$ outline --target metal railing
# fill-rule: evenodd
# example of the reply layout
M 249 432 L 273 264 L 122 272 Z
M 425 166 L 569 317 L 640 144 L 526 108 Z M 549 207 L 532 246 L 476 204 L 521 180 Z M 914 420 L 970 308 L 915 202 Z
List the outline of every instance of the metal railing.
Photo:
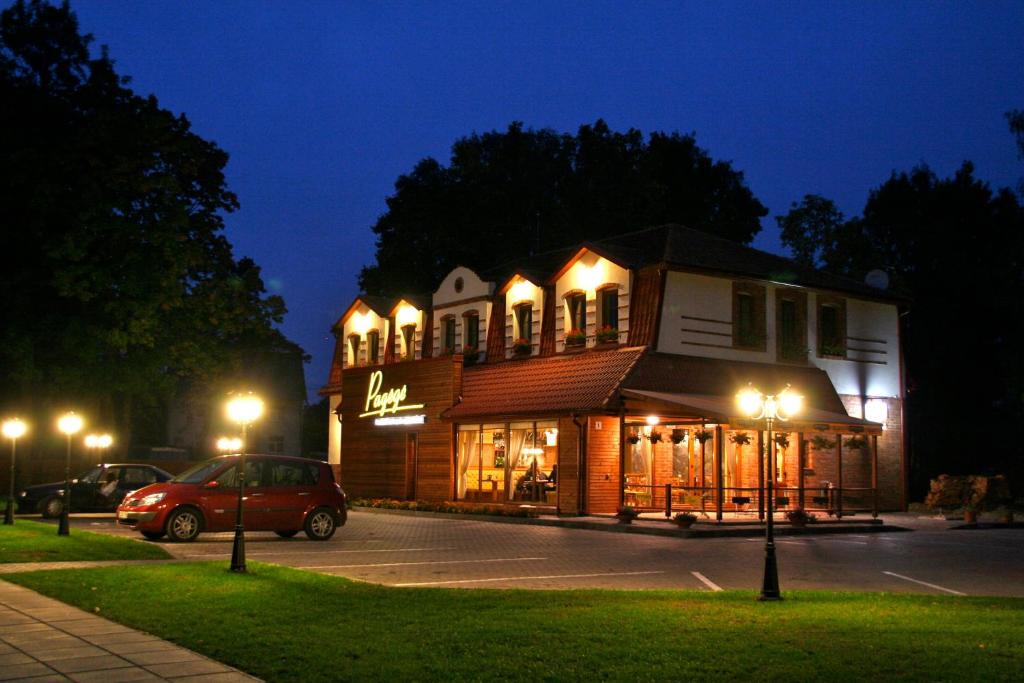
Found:
M 631 483 L 623 489 L 623 504 L 634 508 L 639 512 L 663 512 L 666 517 L 671 517 L 674 512 L 685 511 L 699 511 L 719 515 L 723 513 L 752 513 L 763 519 L 765 512 L 763 491 L 756 487 L 736 487 L 690 486 L 669 484 L 651 485 Z M 822 512 L 839 517 L 848 513 L 869 512 L 876 517 L 878 512 L 877 489 L 869 487 L 797 487 L 782 486 L 774 488 L 775 498 L 772 505 L 776 511 L 783 512 L 799 508 L 812 512 Z

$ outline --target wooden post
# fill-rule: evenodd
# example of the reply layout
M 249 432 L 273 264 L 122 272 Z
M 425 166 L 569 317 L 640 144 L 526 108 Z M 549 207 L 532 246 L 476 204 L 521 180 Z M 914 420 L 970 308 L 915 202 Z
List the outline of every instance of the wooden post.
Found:
M 843 483 L 842 460 L 842 435 L 841 433 L 836 436 L 837 458 L 837 479 L 838 489 L 836 505 L 837 520 L 842 518 L 843 502 Z
M 803 509 L 805 505 L 805 489 L 804 460 L 804 452 L 806 447 L 803 432 L 797 432 L 798 464 L 798 507 Z
M 878 435 L 872 435 L 872 460 L 871 467 L 872 489 L 872 514 L 873 518 L 878 518 Z
M 626 469 L 625 464 L 626 460 L 625 433 L 625 412 L 624 408 L 620 410 L 619 421 L 619 440 L 620 452 L 619 456 L 620 466 L 620 483 L 618 496 L 619 500 L 619 508 L 621 509 L 624 504 L 624 494 L 626 486 Z
M 724 485 L 723 476 L 724 432 L 721 425 L 717 425 L 715 433 L 715 472 L 716 508 L 716 520 L 720 522 L 723 518 L 723 505 Z
M 671 518 L 672 510 L 672 483 L 665 483 L 665 514 L 666 518 Z
M 758 486 L 758 516 L 759 520 L 764 521 L 765 517 L 765 503 L 764 499 L 765 493 L 765 480 L 764 475 L 765 471 L 764 432 L 758 429 L 757 436 L 757 448 Z

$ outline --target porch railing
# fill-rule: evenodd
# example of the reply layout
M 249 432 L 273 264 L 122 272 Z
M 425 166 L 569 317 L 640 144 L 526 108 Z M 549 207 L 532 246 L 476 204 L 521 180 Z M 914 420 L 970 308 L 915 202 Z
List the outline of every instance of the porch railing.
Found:
M 663 512 L 667 518 L 680 511 L 698 511 L 715 514 L 720 520 L 722 512 L 739 513 L 750 513 L 763 520 L 766 510 L 761 489 L 754 487 L 735 487 L 691 486 L 667 484 L 659 485 L 644 485 L 631 483 L 623 492 L 623 503 L 641 512 Z M 785 486 L 774 488 L 774 509 L 783 512 L 801 507 L 808 511 L 825 513 L 839 517 L 849 513 L 869 512 L 876 517 L 878 513 L 877 489 L 869 487 L 809 487 L 801 488 Z

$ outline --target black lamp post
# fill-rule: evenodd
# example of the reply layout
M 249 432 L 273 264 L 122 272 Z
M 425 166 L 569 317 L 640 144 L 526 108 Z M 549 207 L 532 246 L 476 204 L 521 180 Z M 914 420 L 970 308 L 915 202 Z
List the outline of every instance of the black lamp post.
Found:
M 12 443 L 10 466 L 10 473 L 9 492 L 3 525 L 14 525 L 14 519 L 15 464 L 16 454 L 16 441 L 27 431 L 27 426 L 22 420 L 15 418 L 4 422 L 2 426 L 3 435 L 11 439 Z
M 65 536 L 70 535 L 69 514 L 71 503 L 71 481 L 70 474 L 72 439 L 73 435 L 80 431 L 83 426 L 83 419 L 73 412 L 69 412 L 58 419 L 58 429 L 67 436 L 64 499 L 58 529 L 58 535 Z
M 773 429 L 775 420 L 786 421 L 799 412 L 802 404 L 802 397 L 791 390 L 788 384 L 778 395 L 764 395 L 750 385 L 738 393 L 737 400 L 742 413 L 756 420 L 764 419 L 766 423 L 768 455 L 767 460 L 768 474 L 766 479 L 767 515 L 764 576 L 759 600 L 765 601 L 782 599 L 779 587 L 777 562 L 774 538 L 774 493 L 775 463 L 773 443 Z
M 227 406 L 228 417 L 241 426 L 242 437 L 238 467 L 238 477 L 239 483 L 236 516 L 235 534 L 233 543 L 230 570 L 234 572 L 245 573 L 246 569 L 244 527 L 244 510 L 246 459 L 247 441 L 246 443 L 247 427 L 262 415 L 264 406 L 262 400 L 252 394 L 248 394 L 231 400 Z

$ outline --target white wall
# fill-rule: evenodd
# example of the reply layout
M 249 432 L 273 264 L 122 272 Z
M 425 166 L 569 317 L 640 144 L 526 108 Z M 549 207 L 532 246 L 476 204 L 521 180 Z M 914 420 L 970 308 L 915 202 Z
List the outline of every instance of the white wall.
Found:
M 732 349 L 732 279 L 670 271 L 667 275 L 657 351 L 704 357 L 776 364 L 776 292 L 788 287 L 766 281 L 756 281 L 766 287 L 766 322 L 767 342 L 765 351 Z M 896 305 L 846 297 L 847 319 L 847 337 L 847 360 L 817 358 L 817 292 L 804 289 L 807 293 L 808 361 L 826 371 L 838 393 L 868 397 L 899 397 L 899 372 L 898 313 Z
M 455 351 L 463 351 L 463 315 L 470 311 L 478 312 L 480 325 L 478 350 L 484 351 L 486 347 L 487 329 L 490 318 L 492 304 L 490 298 L 494 291 L 494 283 L 482 281 L 471 269 L 461 266 L 452 270 L 444 279 L 438 289 L 433 295 L 433 347 L 435 356 L 442 354 L 444 350 L 441 335 L 441 318 L 452 314 L 455 318 L 456 326 Z M 456 292 L 456 281 L 461 278 L 462 290 Z M 467 301 L 487 296 L 485 300 Z
M 614 284 L 618 285 L 619 318 L 618 322 L 619 342 L 624 343 L 628 337 L 629 321 L 630 271 L 615 264 L 591 252 L 586 252 L 555 284 L 555 328 L 556 350 L 560 351 L 564 349 L 564 338 L 568 313 L 564 297 L 566 293 L 575 290 L 582 290 L 586 292 L 587 308 L 587 347 L 595 346 L 598 326 L 598 312 L 597 291 L 606 285 Z
M 374 329 L 379 332 L 380 346 L 378 362 L 383 363 L 384 350 L 388 333 L 388 320 L 380 316 L 360 301 L 359 308 L 345 321 L 341 340 L 344 346 L 343 368 L 358 365 L 366 365 L 368 356 L 367 332 Z M 353 358 L 349 337 L 353 334 L 360 334 L 360 342 L 358 358 Z

